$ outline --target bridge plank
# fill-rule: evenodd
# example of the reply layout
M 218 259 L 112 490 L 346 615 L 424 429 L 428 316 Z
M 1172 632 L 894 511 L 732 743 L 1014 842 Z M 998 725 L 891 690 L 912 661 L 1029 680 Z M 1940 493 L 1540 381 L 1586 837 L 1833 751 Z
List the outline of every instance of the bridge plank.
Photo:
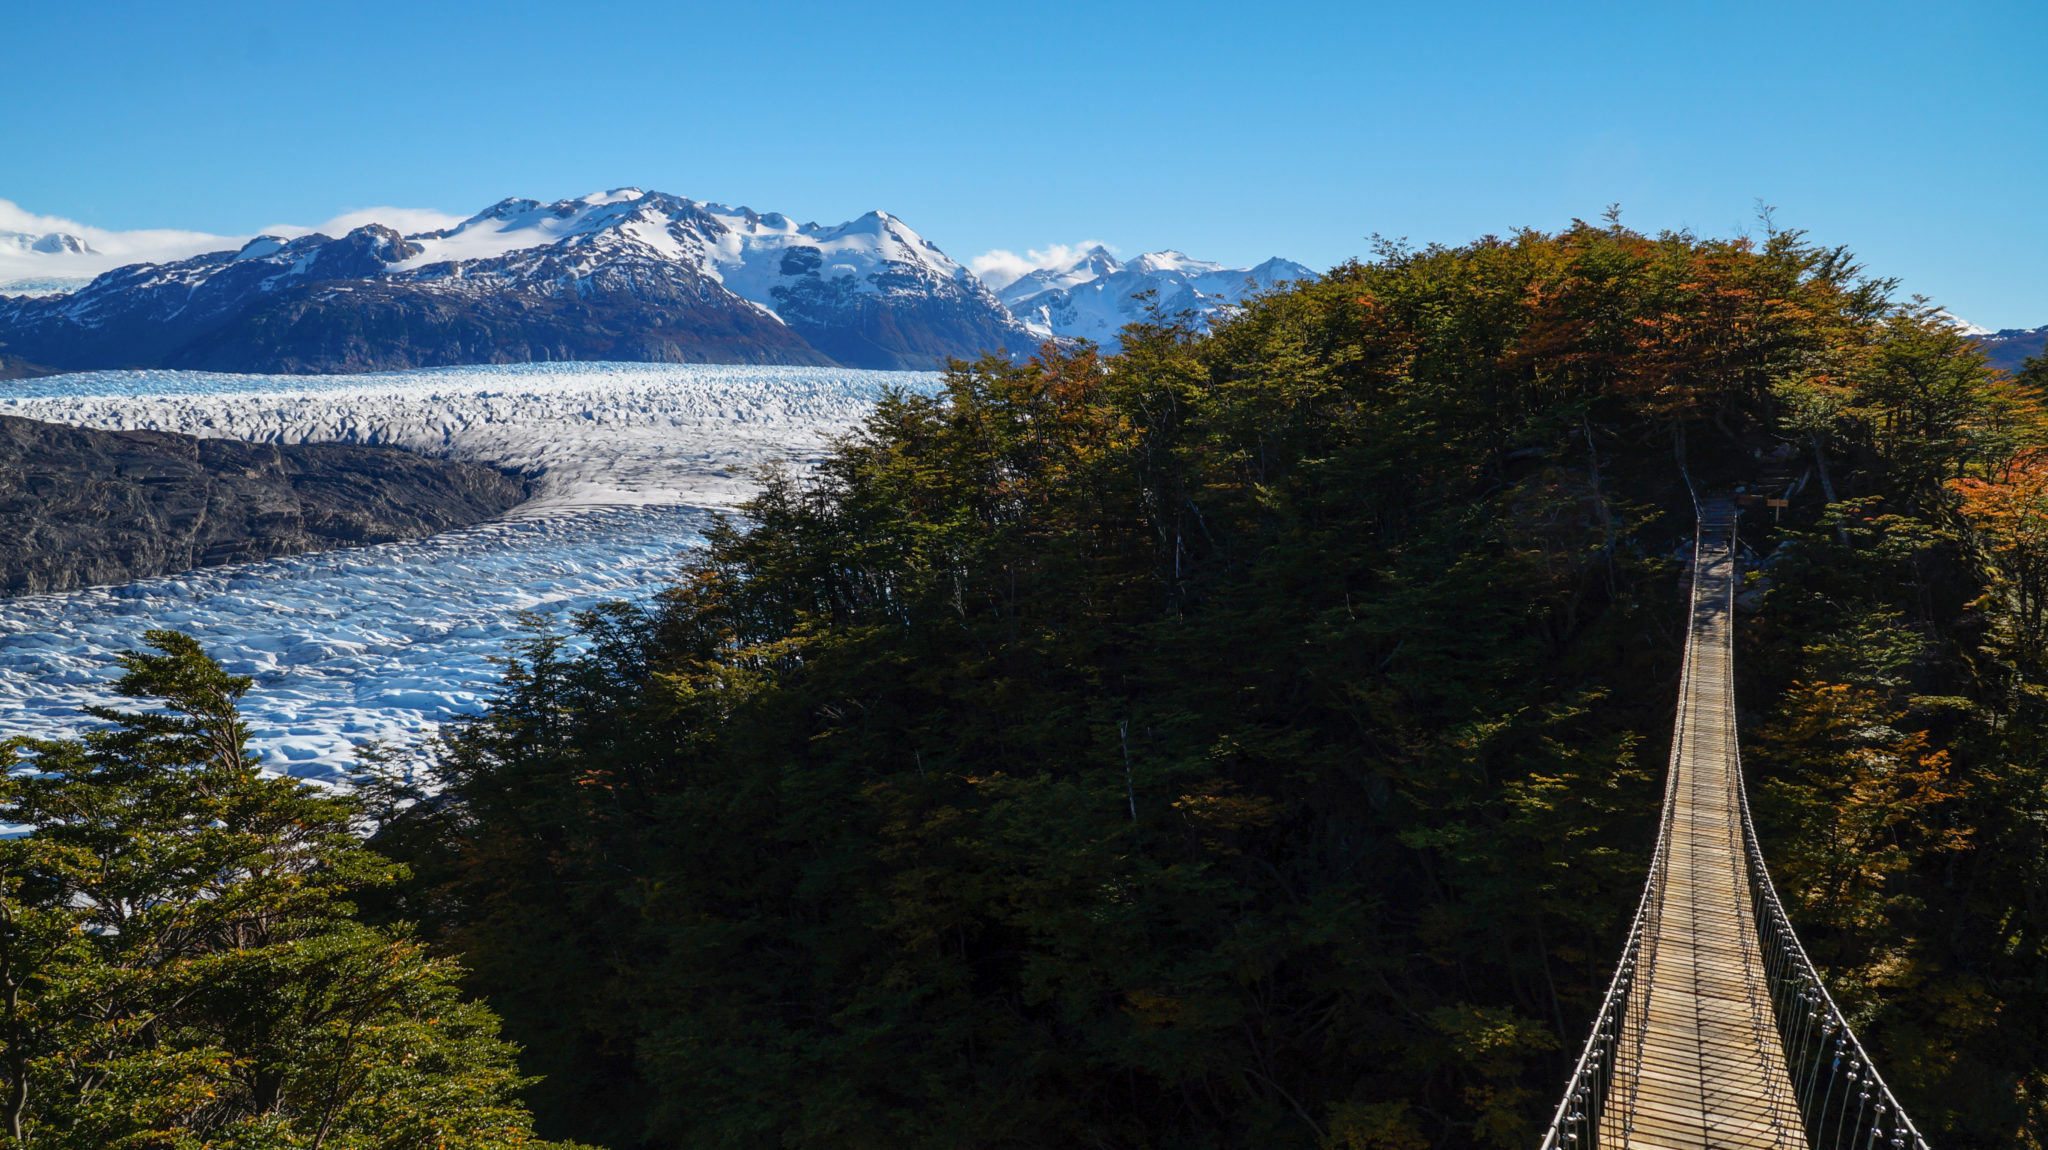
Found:
M 1663 875 L 1637 965 L 1640 1006 L 1625 1017 L 1615 1054 L 1614 1081 L 1598 1132 L 1599 1146 L 1667 1150 L 1805 1150 L 1806 1145 L 1759 955 L 1742 837 L 1732 675 L 1733 514 L 1730 508 L 1712 505 L 1703 516 L 1700 553 L 1694 560 L 1692 617 L 1669 782 Z

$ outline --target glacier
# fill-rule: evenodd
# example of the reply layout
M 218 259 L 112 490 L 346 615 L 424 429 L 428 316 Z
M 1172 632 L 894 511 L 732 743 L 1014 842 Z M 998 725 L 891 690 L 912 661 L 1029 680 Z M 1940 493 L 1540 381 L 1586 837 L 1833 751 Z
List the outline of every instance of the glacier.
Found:
M 808 468 L 890 388 L 929 392 L 939 385 L 937 373 L 635 363 L 451 368 L 349 376 L 254 376 L 165 371 L 83 373 L 10 383 L 0 413 L 109 429 L 143 428 L 254 441 L 377 443 L 517 469 L 534 478 L 535 496 L 505 517 L 425 539 L 192 571 L 114 586 L 0 600 L 0 737 L 69 735 L 91 724 L 78 710 L 84 703 L 121 704 L 109 691 L 117 651 L 137 646 L 148 628 L 173 628 L 195 634 L 229 670 L 257 680 L 243 704 L 255 751 L 268 769 L 329 784 L 344 779 L 364 741 L 408 742 L 483 707 L 523 611 L 565 616 L 608 600 L 642 600 L 665 586 L 712 519 L 754 491 L 756 468 L 776 464 Z

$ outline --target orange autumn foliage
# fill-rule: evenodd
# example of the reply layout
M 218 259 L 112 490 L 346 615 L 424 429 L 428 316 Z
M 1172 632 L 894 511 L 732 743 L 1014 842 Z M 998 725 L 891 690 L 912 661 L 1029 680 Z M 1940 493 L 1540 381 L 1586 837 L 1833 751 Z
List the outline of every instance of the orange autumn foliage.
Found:
M 2037 656 L 2043 651 L 2044 630 L 2048 630 L 2048 449 L 2035 448 L 2017 454 L 1993 479 L 1965 478 L 1951 480 L 1947 486 L 1960 498 L 1962 514 L 1981 539 L 1996 568 L 1998 587 L 2009 599 L 2010 638 L 2020 652 Z

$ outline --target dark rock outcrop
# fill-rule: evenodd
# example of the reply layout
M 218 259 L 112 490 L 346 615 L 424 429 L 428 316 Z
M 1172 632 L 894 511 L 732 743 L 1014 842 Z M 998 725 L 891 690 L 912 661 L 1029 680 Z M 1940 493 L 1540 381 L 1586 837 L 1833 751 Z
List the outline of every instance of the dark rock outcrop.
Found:
M 0 381 L 7 381 L 42 377 L 59 373 L 57 369 L 45 367 L 14 356 L 0 354 Z
M 0 594 L 23 594 L 111 583 L 204 566 L 419 537 L 492 517 L 520 503 L 528 493 L 523 479 L 475 464 L 430 459 L 395 448 L 340 444 L 270 445 L 143 431 L 101 431 L 0 415 Z

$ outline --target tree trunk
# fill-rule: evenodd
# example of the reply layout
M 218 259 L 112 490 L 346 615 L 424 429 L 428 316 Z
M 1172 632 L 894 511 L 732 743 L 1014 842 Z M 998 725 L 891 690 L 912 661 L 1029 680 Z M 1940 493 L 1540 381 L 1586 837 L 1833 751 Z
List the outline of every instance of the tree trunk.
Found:
M 27 1044 L 21 1040 L 22 1034 L 13 1027 L 19 1024 L 21 1005 L 21 980 L 10 971 L 5 982 L 5 1009 L 13 1036 L 9 1043 L 7 1064 L 10 1077 L 7 1092 L 7 1132 L 12 1144 L 18 1146 L 25 1144 L 24 1128 L 29 1093 Z M 13 947 L 8 947 L 10 958 Z
M 1817 464 L 1819 475 L 1827 502 L 1832 505 L 1838 501 L 1826 460 L 1824 446 L 1817 430 L 1809 433 Z M 1838 523 L 1835 528 L 1838 540 L 1844 547 L 1850 546 L 1845 527 Z
M 12 1144 L 25 1145 L 26 1141 L 24 1132 L 26 1111 L 29 1094 L 28 1071 L 25 1058 L 11 1059 L 10 1072 L 12 1079 L 9 1085 L 7 1103 L 7 1131 Z

